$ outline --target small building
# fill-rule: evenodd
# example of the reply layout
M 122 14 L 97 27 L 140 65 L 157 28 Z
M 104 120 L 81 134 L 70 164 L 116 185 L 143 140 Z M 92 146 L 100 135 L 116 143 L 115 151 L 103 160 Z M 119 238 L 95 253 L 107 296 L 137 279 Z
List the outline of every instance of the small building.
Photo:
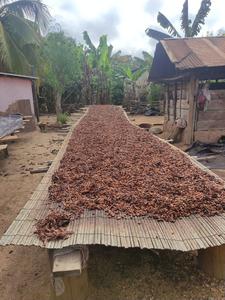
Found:
M 162 83 L 165 87 L 164 109 L 165 117 L 165 121 L 164 130 L 169 132 L 177 126 L 182 128 L 181 139 L 184 143 L 189 144 L 196 140 L 204 142 L 217 142 L 220 137 L 225 135 L 225 37 L 208 37 L 206 38 L 189 38 L 167 39 L 161 40 L 157 45 L 152 65 L 149 76 L 149 81 L 157 83 Z
M 38 115 L 37 103 L 35 101 L 36 97 L 35 96 L 35 91 L 34 82 L 37 78 L 36 77 L 20 75 L 0 72 L 0 115 L 5 116 L 12 114 L 16 114 L 18 113 L 24 116 L 33 116 L 33 118 Z

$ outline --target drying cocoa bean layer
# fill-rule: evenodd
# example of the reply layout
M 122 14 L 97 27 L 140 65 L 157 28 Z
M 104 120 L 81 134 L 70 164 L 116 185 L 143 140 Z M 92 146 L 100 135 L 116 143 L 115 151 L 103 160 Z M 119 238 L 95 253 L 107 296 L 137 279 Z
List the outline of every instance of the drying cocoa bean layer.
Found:
M 113 106 L 92 106 L 86 115 L 75 129 L 70 140 L 65 154 L 58 169 L 52 177 L 52 183 L 49 189 L 49 200 L 61 210 L 77 218 L 83 213 L 84 209 L 95 210 L 102 210 L 110 217 L 118 218 L 147 216 L 159 220 L 172 222 L 181 217 L 187 217 L 194 214 L 199 214 L 203 216 L 211 216 L 225 212 L 225 192 L 223 180 L 218 180 L 199 169 L 183 154 L 144 130 L 131 125 L 120 108 Z

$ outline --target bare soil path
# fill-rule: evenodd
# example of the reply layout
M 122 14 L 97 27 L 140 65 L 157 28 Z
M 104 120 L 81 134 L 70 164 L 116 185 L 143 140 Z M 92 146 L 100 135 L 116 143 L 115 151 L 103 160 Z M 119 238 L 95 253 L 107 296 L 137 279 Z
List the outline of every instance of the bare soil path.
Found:
M 224 283 L 208 278 L 198 271 L 195 255 L 181 253 L 161 252 L 156 252 L 134 249 L 129 250 L 103 247 L 91 247 L 90 252 L 90 257 L 88 270 L 90 286 L 90 295 L 88 300 L 166 300 L 195 299 L 220 300 L 225 299 L 225 290 Z M 0 160 L 0 235 L 5 231 L 25 204 L 43 176 L 43 174 L 30 175 L 29 168 L 45 166 L 46 162 L 53 159 L 62 142 L 57 140 L 63 139 L 63 136 L 55 132 L 40 133 L 37 129 L 36 132 L 20 134 L 20 140 L 9 146 L 9 158 L 5 160 Z M 47 252 L 41 248 L 9 247 L 0 248 L 0 300 L 50 300 L 50 272 L 48 262 Z M 146 117 L 149 121 L 152 117 Z

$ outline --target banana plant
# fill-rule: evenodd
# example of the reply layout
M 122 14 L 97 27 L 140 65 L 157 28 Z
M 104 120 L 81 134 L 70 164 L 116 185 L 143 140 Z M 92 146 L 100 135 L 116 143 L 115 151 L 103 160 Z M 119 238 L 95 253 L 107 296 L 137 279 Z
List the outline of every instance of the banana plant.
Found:
M 200 32 L 202 27 L 205 23 L 205 20 L 209 13 L 211 8 L 211 0 L 202 0 L 200 6 L 200 7 L 193 21 L 189 18 L 189 9 L 188 0 L 185 0 L 184 2 L 180 20 L 181 20 L 181 28 L 184 33 L 184 37 L 192 37 L 197 36 Z M 166 16 L 160 12 L 159 11 L 157 18 L 157 20 L 161 27 L 167 30 L 169 34 L 166 34 L 162 32 L 148 28 L 146 30 L 146 34 L 150 37 L 155 39 L 159 41 L 159 40 L 167 38 L 181 38 L 180 34 Z
M 94 102 L 105 103 L 110 99 L 110 94 L 112 74 L 112 65 L 111 60 L 113 47 L 107 43 L 107 35 L 100 36 L 99 43 L 98 47 L 95 47 L 88 34 L 86 30 L 83 34 L 83 37 L 86 44 L 85 53 L 85 75 L 86 79 L 84 79 L 86 85 L 90 85 L 84 88 L 88 95 L 89 100 L 90 104 Z M 96 99 L 89 99 L 94 97 Z

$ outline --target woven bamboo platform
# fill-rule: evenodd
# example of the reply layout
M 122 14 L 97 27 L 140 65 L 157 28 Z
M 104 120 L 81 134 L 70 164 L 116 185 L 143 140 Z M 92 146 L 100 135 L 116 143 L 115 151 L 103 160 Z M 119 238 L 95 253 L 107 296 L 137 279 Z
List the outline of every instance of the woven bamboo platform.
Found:
M 129 248 L 134 247 L 152 249 L 167 249 L 185 251 L 204 249 L 225 244 L 225 213 L 219 216 L 209 217 L 193 216 L 186 218 L 180 219 L 173 223 L 169 222 L 161 222 L 145 217 L 141 217 L 122 219 L 116 219 L 107 217 L 103 211 L 85 211 L 83 215 L 78 219 L 71 222 L 67 228 L 74 233 L 67 239 L 44 243 L 34 234 L 36 221 L 41 218 L 44 218 L 48 211 L 48 188 L 51 183 L 51 179 L 53 174 L 58 167 L 66 149 L 69 140 L 76 123 L 67 136 L 59 152 L 50 168 L 27 203 L 3 236 L 0 241 L 0 245 L 9 245 L 38 246 L 49 249 L 58 249 L 74 245 L 92 245 L 94 244 Z M 192 162 L 204 171 L 216 177 L 217 176 L 192 158 L 186 155 Z M 170 145 L 174 151 L 182 151 L 171 145 Z

